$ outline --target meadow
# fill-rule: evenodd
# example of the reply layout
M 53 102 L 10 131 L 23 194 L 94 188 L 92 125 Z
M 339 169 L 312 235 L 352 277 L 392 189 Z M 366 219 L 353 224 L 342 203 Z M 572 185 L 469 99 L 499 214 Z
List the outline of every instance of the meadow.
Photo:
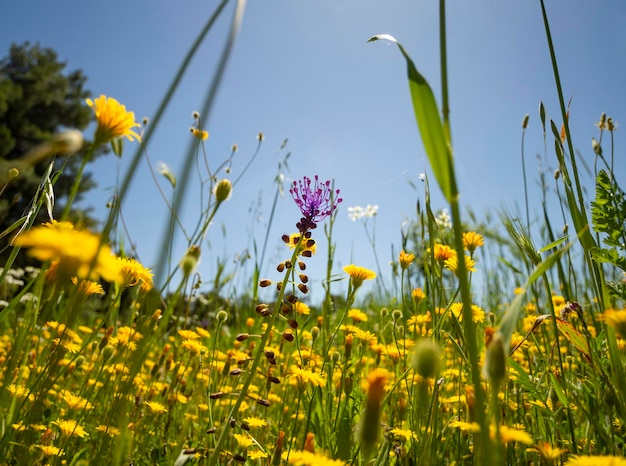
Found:
M 549 120 L 543 107 L 538 111 L 547 145 L 560 164 L 552 180 L 544 180 L 544 199 L 553 182 L 566 229 L 552 224 L 544 202 L 541 228 L 531 228 L 527 201 L 525 215 L 503 214 L 494 224 L 478 220 L 460 207 L 449 121 L 447 79 L 443 71 L 440 102 L 403 47 L 388 35 L 372 37 L 395 44 L 407 68 L 410 97 L 433 179 L 424 178 L 425 200 L 401 236 L 398 254 L 388 270 L 370 270 L 355 263 L 336 271 L 333 251 L 346 240 L 333 234 L 335 217 L 347 213 L 366 222 L 376 209 L 351 206 L 334 182 L 307 173 L 284 189 L 300 211 L 291 230 L 276 239 L 285 251 L 270 276 L 259 276 L 259 262 L 238 297 L 221 296 L 218 284 L 229 278 L 211 277 L 216 289 L 208 290 L 195 271 L 203 246 L 243 173 L 231 173 L 229 159 L 215 167 L 203 151 L 208 136 L 201 117 L 205 110 L 195 114 L 190 136 L 197 142 L 186 163 L 204 182 L 199 204 L 204 206 L 195 225 L 185 230 L 188 249 L 183 258 L 168 257 L 152 271 L 114 244 L 121 202 L 114 203 L 100 233 L 82 229 L 68 220 L 73 195 L 60 216 L 43 225 L 33 225 L 34 212 L 48 208 L 54 188 L 53 164 L 24 220 L 2 236 L 12 236 L 12 254 L 0 273 L 0 463 L 15 465 L 202 465 L 235 464 L 266 465 L 467 465 L 626 465 L 623 448 L 626 435 L 626 308 L 626 197 L 613 170 L 615 123 L 607 114 L 599 116 L 593 148 L 595 189 L 590 198 L 583 193 L 547 19 L 546 30 L 561 107 L 561 122 Z M 155 118 L 146 126 L 135 121 L 135 114 L 111 96 L 88 99 L 97 126 L 87 148 L 83 169 L 99 146 L 108 145 L 120 156 L 125 146 L 136 147 L 135 162 L 149 151 L 149 139 L 172 92 L 167 93 Z M 35 159 L 77 150 L 84 136 L 70 130 Z M 180 191 L 185 186 L 164 166 L 154 177 Z M 430 204 L 431 185 L 443 193 L 450 216 Z M 389 274 L 392 287 L 365 292 L 361 285 L 379 280 L 381 273 Z M 16 256 L 26 254 L 40 262 L 40 267 L 12 268 Z M 325 277 L 309 277 L 306 267 L 314 261 L 326 263 Z M 488 280 L 479 296 L 471 278 L 481 268 Z M 119 186 L 118 199 L 123 199 L 136 170 L 130 169 Z M 322 284 L 319 303 L 308 300 L 313 280 Z M 176 227 L 180 206 L 163 198 Z M 442 20 L 441 61 L 446 64 L 445 24 Z M 176 89 L 188 61 L 187 56 L 170 89 Z M 317 244 L 327 244 L 328 257 L 317 255 Z M 340 280 L 348 284 L 345 294 L 338 294 Z M 529 116 L 522 118 L 522 139 Z M 273 210 L 272 217 L 293 214 Z M 2 183 L 12 183 L 13 172 Z

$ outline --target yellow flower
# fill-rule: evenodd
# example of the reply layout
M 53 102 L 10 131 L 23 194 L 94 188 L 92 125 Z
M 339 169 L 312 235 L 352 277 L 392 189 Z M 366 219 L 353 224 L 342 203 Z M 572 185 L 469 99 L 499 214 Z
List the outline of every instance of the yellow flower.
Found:
M 376 273 L 370 270 L 363 267 L 358 266 L 351 264 L 344 267 L 343 269 L 351 278 L 354 289 L 360 287 L 364 280 L 369 280 L 376 278 Z
M 464 248 L 468 250 L 472 255 L 476 248 L 484 245 L 484 238 L 479 234 L 475 232 L 467 232 L 462 234 L 462 240 Z
M 30 248 L 29 254 L 42 261 L 53 261 L 57 264 L 56 276 L 68 282 L 72 278 L 97 280 L 100 276 L 108 281 L 114 281 L 118 275 L 119 267 L 115 258 L 107 245 L 100 245 L 100 236 L 85 230 L 76 230 L 70 222 L 54 222 L 36 227 L 14 239 L 16 245 Z
M 76 435 L 83 438 L 89 435 L 84 429 L 83 427 L 79 425 L 76 421 L 72 420 L 59 420 L 51 422 L 57 426 L 58 426 L 64 436 Z
M 77 395 L 75 395 L 67 390 L 63 390 L 60 395 L 60 396 L 70 409 L 84 409 L 88 410 L 93 407 L 91 403 L 87 400 Z
M 262 451 L 257 449 L 257 450 L 248 451 L 247 454 L 247 458 L 251 460 L 266 458 L 270 455 L 267 455 L 269 454 Z
M 444 261 L 444 266 L 453 272 L 456 273 L 458 265 L 458 259 L 456 255 L 449 258 Z M 476 263 L 469 255 L 464 255 L 465 261 L 466 270 L 469 272 L 476 272 Z
M 93 294 L 101 295 L 105 294 L 104 290 L 101 284 L 88 280 L 81 280 L 79 284 L 76 277 L 72 277 L 71 281 L 77 286 L 79 293 L 80 293 L 86 296 L 95 295 Z
M 552 447 L 548 442 L 541 442 L 536 445 L 533 448 L 538 452 L 540 456 L 550 464 L 552 464 L 561 457 L 561 455 L 567 452 L 567 450 Z
M 144 400 L 144 404 L 149 408 L 151 412 L 156 413 L 164 413 L 168 412 L 167 408 L 162 404 L 157 402 L 145 401 Z
M 208 352 L 207 348 L 198 341 L 196 340 L 190 339 L 186 339 L 188 340 L 184 340 L 181 347 L 190 351 L 195 354 L 205 353 Z
M 303 255 L 308 256 L 316 254 L 317 244 L 314 240 L 310 239 L 304 239 L 300 247 L 299 255 Z M 294 233 L 288 236 L 287 245 L 291 250 L 294 249 L 300 240 L 300 233 Z
M 442 263 L 451 258 L 456 256 L 457 254 L 455 250 L 446 245 L 438 244 L 434 244 L 434 259 Z
M 64 450 L 60 449 L 60 448 L 49 445 L 45 445 L 37 444 L 38 445 L 34 445 L 34 447 L 40 449 L 46 457 L 47 456 L 62 456 L 65 454 Z
M 118 282 L 123 287 L 129 286 L 130 287 L 140 284 L 140 289 L 143 291 L 148 291 L 152 289 L 153 284 L 152 277 L 153 275 L 150 269 L 144 267 L 141 263 L 134 259 L 130 258 L 118 258 L 119 273 Z
M 283 459 L 286 459 L 288 453 L 288 464 L 299 466 L 345 466 L 346 461 L 331 459 L 322 454 L 310 452 L 306 450 L 299 451 L 295 450 L 292 450 L 288 452 L 282 452 Z
M 250 427 L 267 427 L 268 425 L 267 421 L 263 419 L 256 417 L 246 417 L 248 418 L 244 418 L 244 422 Z
M 415 260 L 415 255 L 413 254 L 407 253 L 403 250 L 402 249 L 399 255 L 399 259 L 400 265 L 403 270 L 406 270 L 411 263 Z
M 348 318 L 351 318 L 355 323 L 358 322 L 364 322 L 368 321 L 368 317 L 367 314 L 359 309 L 350 309 L 348 312 Z
M 420 302 L 427 297 L 424 291 L 420 288 L 414 288 L 411 293 L 412 297 L 416 302 Z
M 110 436 L 111 437 L 115 437 L 119 435 L 121 431 L 117 428 L 112 426 L 102 425 L 98 425 L 95 429 L 96 431 L 104 433 Z
M 476 422 L 466 422 L 454 420 L 447 425 L 452 428 L 457 428 L 463 431 L 469 432 L 476 433 L 480 432 L 480 425 Z
M 485 322 L 485 312 L 481 308 L 477 306 L 472 304 L 471 306 L 473 319 L 474 322 L 481 323 Z M 463 319 L 463 304 L 459 302 L 457 303 L 453 303 L 450 307 L 451 312 L 456 316 L 457 320 L 461 322 Z
M 393 435 L 395 439 L 405 442 L 411 439 L 416 439 L 417 435 L 412 431 L 407 429 L 394 428 L 389 431 L 392 435 Z
M 603 320 L 609 325 L 615 328 L 620 334 L 623 338 L 626 333 L 626 310 L 618 310 L 608 309 L 599 317 Z
M 502 442 L 506 444 L 511 442 L 515 442 L 522 443 L 528 445 L 532 445 L 534 442 L 531 436 L 526 432 L 522 430 L 515 429 L 504 426 L 500 426 L 499 431 Z M 490 428 L 491 437 L 495 437 L 495 427 L 493 424 Z
M 209 132 L 205 130 L 201 130 L 197 128 L 192 127 L 191 129 L 190 127 L 190 131 L 194 137 L 203 141 L 207 140 L 209 136 Z
M 236 433 L 232 435 L 237 441 L 238 444 L 240 448 L 245 449 L 255 444 L 254 443 L 254 442 L 250 435 L 246 434 L 240 434 Z
M 116 138 L 123 136 L 132 141 L 135 139 L 141 142 L 141 137 L 132 129 L 141 126 L 135 120 L 134 113 L 127 111 L 125 106 L 120 104 L 116 99 L 102 95 L 94 100 L 86 99 L 87 105 L 93 109 L 95 114 L 98 125 L 95 134 L 95 144 L 105 144 Z
M 299 387 L 304 387 L 308 382 L 315 386 L 322 387 L 326 385 L 327 381 L 323 373 L 317 374 L 309 370 L 300 368 L 296 366 L 293 366 L 290 371 L 290 381 L 296 381 Z
M 295 312 L 299 315 L 309 315 L 310 313 L 310 309 L 308 305 L 300 301 L 298 301 L 293 305 Z
M 615 456 L 601 456 L 575 455 L 570 458 L 566 464 L 566 466 L 595 466 L 599 465 L 606 466 L 626 466 L 626 458 L 619 457 Z

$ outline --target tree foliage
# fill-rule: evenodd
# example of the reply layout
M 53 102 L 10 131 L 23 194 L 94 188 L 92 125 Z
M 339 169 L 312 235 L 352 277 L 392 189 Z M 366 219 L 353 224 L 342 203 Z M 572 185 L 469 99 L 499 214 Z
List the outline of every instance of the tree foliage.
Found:
M 91 111 L 84 100 L 92 94 L 84 87 L 87 79 L 81 70 L 66 71 L 66 63 L 59 60 L 55 50 L 27 43 L 19 45 L 13 43 L 7 56 L 0 61 L 0 169 L 4 174 L 19 159 L 36 146 L 51 139 L 54 134 L 65 129 L 83 129 L 90 123 Z M 29 168 L 20 170 L 20 174 L 7 185 L 0 197 L 0 232 L 4 231 L 11 225 L 26 214 L 44 173 L 51 161 L 47 159 Z M 56 158 L 54 169 L 59 176 L 54 187 L 56 201 L 55 212 L 60 212 L 80 165 L 83 152 L 70 157 Z M 73 210 L 71 217 L 85 224 L 94 223 L 87 211 Z M 78 193 L 83 193 L 96 185 L 88 174 L 84 176 Z M 2 255 L 6 255 L 6 236 L 0 244 Z M 44 213 L 40 213 L 34 224 L 47 220 Z

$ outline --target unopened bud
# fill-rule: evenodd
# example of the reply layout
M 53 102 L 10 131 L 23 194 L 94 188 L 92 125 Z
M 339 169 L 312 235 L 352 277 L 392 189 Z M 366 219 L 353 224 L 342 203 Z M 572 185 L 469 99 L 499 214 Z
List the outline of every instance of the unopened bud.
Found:
M 201 249 L 197 246 L 190 246 L 180 263 L 181 270 L 185 276 L 189 276 L 197 266 L 201 252 Z
M 222 323 L 226 321 L 228 318 L 228 314 L 225 310 L 221 310 L 217 312 L 216 317 L 217 320 Z
M 413 369 L 424 379 L 436 377 L 439 371 L 441 360 L 441 351 L 439 345 L 431 339 L 422 338 L 418 341 L 415 347 L 412 362 Z
M 528 124 L 529 118 L 529 114 L 526 114 L 523 119 L 522 126 L 523 129 L 526 129 Z
M 230 196 L 232 191 L 232 184 L 230 180 L 226 179 L 221 179 L 216 185 L 214 191 L 215 197 L 218 204 L 223 202 L 227 200 Z
M 14 167 L 13 167 L 8 170 L 8 175 L 10 180 L 11 179 L 16 178 L 19 174 L 20 173 L 18 169 Z
M 80 150 L 83 144 L 83 136 L 81 132 L 77 130 L 69 130 L 54 135 L 51 140 L 52 148 L 52 152 L 65 155 L 71 155 Z
M 506 358 L 502 336 L 500 332 L 496 332 L 490 342 L 486 349 L 485 360 L 483 370 L 483 375 L 493 386 L 498 386 L 504 378 L 506 374 Z

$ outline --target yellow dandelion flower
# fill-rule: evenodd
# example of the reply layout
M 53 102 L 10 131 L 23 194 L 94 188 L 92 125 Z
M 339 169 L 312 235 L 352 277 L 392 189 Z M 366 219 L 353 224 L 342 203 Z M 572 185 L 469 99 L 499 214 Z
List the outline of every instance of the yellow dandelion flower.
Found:
M 61 399 L 65 402 L 70 409 L 83 409 L 90 410 L 93 406 L 88 400 L 72 393 L 67 390 L 63 390 L 59 395 Z
M 41 450 L 45 456 L 62 456 L 66 453 L 61 449 L 57 447 L 55 447 L 51 445 L 44 445 L 38 444 L 33 446 L 35 447 L 33 448 L 37 448 Z
M 123 287 L 132 287 L 140 284 L 141 291 L 149 291 L 153 288 L 153 283 L 152 279 L 153 275 L 150 269 L 144 267 L 141 263 L 134 259 L 130 258 L 117 258 L 119 269 L 117 282 Z
M 522 443 L 528 445 L 532 445 L 534 442 L 533 438 L 525 431 L 507 427 L 508 426 L 500 426 L 499 431 L 502 442 L 506 444 L 513 442 Z M 496 430 L 494 424 L 490 428 L 490 433 L 493 439 L 495 435 Z
M 293 305 L 295 312 L 299 315 L 309 315 L 311 311 L 310 312 L 310 307 L 306 304 L 300 301 L 298 301 Z
M 484 245 L 484 240 L 483 236 L 475 232 L 467 232 L 462 234 L 462 240 L 464 248 L 471 253 L 472 255 L 476 248 Z
M 410 253 L 407 253 L 403 250 L 402 249 L 399 255 L 399 262 L 402 269 L 402 270 L 406 270 L 411 263 L 415 260 L 415 255 Z
M 351 264 L 344 267 L 343 270 L 350 276 L 354 289 L 360 287 L 364 280 L 370 280 L 376 278 L 376 273 L 366 268 Z
M 291 450 L 290 452 L 283 452 L 282 456 L 285 461 L 288 453 L 288 458 L 287 463 L 298 466 L 345 466 L 346 461 L 331 459 L 320 453 L 313 453 L 306 450 L 299 451 L 295 450 Z
M 245 419 L 244 417 L 244 422 L 250 427 L 267 427 L 268 425 L 267 421 L 263 419 L 256 417 L 246 417 Z
M 456 255 L 449 258 L 444 261 L 444 266 L 453 272 L 456 273 L 458 265 L 458 259 Z M 464 254 L 466 270 L 469 272 L 476 272 L 476 261 L 469 256 Z
M 149 408 L 151 412 L 156 413 L 164 413 L 168 412 L 168 409 L 162 404 L 158 402 L 146 401 L 144 401 L 143 405 L 145 405 Z
M 269 454 L 257 449 L 256 450 L 248 451 L 247 453 L 247 457 L 252 460 L 260 459 L 269 457 Z
M 208 352 L 207 348 L 198 341 L 197 340 L 189 339 L 185 339 L 182 344 L 182 348 L 186 349 L 195 354 L 207 353 Z
M 485 312 L 481 308 L 477 306 L 472 304 L 471 307 L 472 311 L 473 321 L 477 323 L 485 323 Z M 460 322 L 463 320 L 463 303 L 454 303 L 450 306 L 450 310 Z
M 426 298 L 426 295 L 422 288 L 414 288 L 411 293 L 412 299 L 419 303 L 420 302 Z
M 406 429 L 396 428 L 392 428 L 389 432 L 393 435 L 395 439 L 404 442 L 417 438 L 417 436 L 413 431 Z
M 240 434 L 236 433 L 232 435 L 236 440 L 240 448 L 245 449 L 255 444 L 254 440 L 252 439 L 250 435 L 246 434 Z
M 111 426 L 103 425 L 99 425 L 94 429 L 98 432 L 104 433 L 105 434 L 112 438 L 117 436 L 120 434 L 120 430 L 118 428 Z
M 68 436 L 75 435 L 79 437 L 83 438 L 89 435 L 84 429 L 83 427 L 78 424 L 75 420 L 59 420 L 57 421 L 53 421 L 52 424 L 56 425 L 60 430 L 63 436 Z
M 93 109 L 98 124 L 95 135 L 95 144 L 105 144 L 114 139 L 123 136 L 132 141 L 135 140 L 141 141 L 141 137 L 132 129 L 141 126 L 135 120 L 134 113 L 127 111 L 125 106 L 120 104 L 116 99 L 102 95 L 94 100 L 86 99 L 87 105 Z
M 317 244 L 314 240 L 310 239 L 304 239 L 300 247 L 299 255 L 303 255 L 307 256 L 314 255 L 317 249 Z M 286 243 L 289 249 L 293 250 L 299 242 L 301 234 L 299 233 L 294 233 L 290 235 Z
M 203 338 L 208 338 L 210 337 L 210 333 L 208 331 L 201 327 L 196 326 L 196 328 L 195 330 L 198 335 Z
M 619 310 L 607 309 L 599 318 L 607 323 L 606 324 L 616 329 L 623 338 L 626 334 L 626 310 Z
M 117 278 L 118 270 L 118 265 L 108 246 L 100 244 L 100 236 L 85 230 L 76 230 L 70 222 L 54 222 L 33 228 L 15 239 L 14 243 L 19 246 L 31 248 L 28 254 L 42 261 L 54 261 L 56 265 L 56 276 L 65 281 L 70 281 L 72 277 L 95 280 L 101 277 L 108 281 L 113 281 Z
M 551 464 L 560 458 L 567 450 L 559 448 L 552 447 L 548 442 L 540 442 L 532 448 L 537 451 L 542 458 Z
M 182 329 L 180 329 L 176 332 L 185 340 L 190 340 L 201 339 L 200 335 L 196 332 L 192 330 Z
M 24 425 L 21 421 L 19 422 L 11 425 L 11 426 L 13 429 L 19 432 L 25 431 L 26 429 L 26 425 Z
M 359 309 L 350 309 L 348 312 L 348 318 L 352 319 L 355 323 L 368 321 L 368 317 L 367 314 Z
M 80 284 L 75 276 L 71 280 L 74 285 L 76 285 L 79 293 L 88 296 L 96 294 L 97 295 L 104 295 L 105 293 L 103 288 L 101 284 L 88 280 L 80 280 Z
M 207 140 L 209 138 L 209 134 L 208 131 L 199 129 L 191 126 L 190 131 L 191 133 L 194 137 L 203 141 Z
M 434 244 L 434 251 L 433 256 L 435 260 L 442 263 L 451 258 L 457 255 L 456 251 L 447 245 L 439 244 Z
M 626 458 L 614 456 L 586 455 L 574 455 L 567 461 L 566 466 L 596 466 L 600 465 L 605 466 L 626 466 Z
M 322 387 L 326 385 L 327 381 L 325 376 L 323 373 L 317 374 L 307 369 L 303 369 L 296 366 L 292 366 L 289 374 L 290 382 L 293 381 L 300 387 L 304 387 L 308 382 L 315 386 Z
M 447 425 L 452 428 L 457 428 L 463 431 L 467 432 L 476 433 L 480 432 L 480 425 L 476 422 L 468 422 L 453 420 Z

